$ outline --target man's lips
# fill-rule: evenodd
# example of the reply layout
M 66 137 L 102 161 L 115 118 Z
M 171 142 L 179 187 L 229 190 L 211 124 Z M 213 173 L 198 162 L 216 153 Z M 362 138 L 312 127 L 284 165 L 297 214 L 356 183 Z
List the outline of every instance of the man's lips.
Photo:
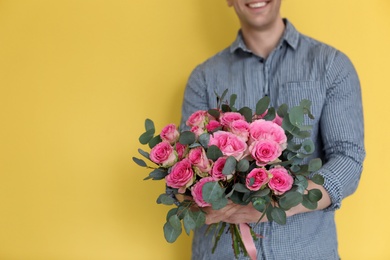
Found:
M 265 6 L 269 3 L 265 1 L 266 2 L 254 2 L 246 4 L 249 8 L 255 8 L 253 9 L 257 8 L 260 8 Z

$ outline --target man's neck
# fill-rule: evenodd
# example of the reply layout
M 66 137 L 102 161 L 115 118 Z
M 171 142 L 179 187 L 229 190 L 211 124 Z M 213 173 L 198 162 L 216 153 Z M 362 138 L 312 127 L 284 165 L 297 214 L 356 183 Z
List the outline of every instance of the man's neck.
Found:
M 269 54 L 273 51 L 279 42 L 283 34 L 285 29 L 285 25 L 282 19 L 278 19 L 273 26 L 269 28 L 256 30 L 248 28 L 243 27 L 241 28 L 244 40 L 247 47 L 255 54 L 263 58 L 267 58 Z

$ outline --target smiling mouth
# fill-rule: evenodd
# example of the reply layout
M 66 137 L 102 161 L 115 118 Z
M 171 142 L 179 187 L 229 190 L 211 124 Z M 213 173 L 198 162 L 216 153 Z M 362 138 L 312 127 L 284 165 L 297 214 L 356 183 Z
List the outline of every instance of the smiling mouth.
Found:
M 260 8 L 265 6 L 269 3 L 267 2 L 256 2 L 254 3 L 250 3 L 246 5 L 250 8 Z

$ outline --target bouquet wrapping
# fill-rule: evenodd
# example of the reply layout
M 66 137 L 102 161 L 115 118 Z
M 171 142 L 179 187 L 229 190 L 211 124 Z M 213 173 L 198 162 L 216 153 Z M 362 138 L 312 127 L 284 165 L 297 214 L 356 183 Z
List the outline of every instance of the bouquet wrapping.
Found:
M 216 93 L 217 107 L 213 109 L 196 111 L 185 121 L 190 130 L 181 132 L 175 124 L 166 125 L 159 134 L 156 134 L 153 120 L 145 119 L 145 131 L 139 138 L 140 143 L 149 146 L 150 152 L 138 149 L 144 159 L 133 157 L 134 162 L 152 171 L 145 179 L 164 180 L 166 184 L 166 190 L 157 199 L 157 204 L 174 205 L 167 213 L 166 222 L 163 228 L 165 239 L 172 244 L 177 239 L 184 229 L 187 234 L 206 223 L 205 207 L 211 207 L 216 210 L 221 209 L 227 205 L 229 201 L 242 205 L 250 204 L 262 214 L 258 222 L 264 217 L 281 225 L 286 224 L 286 211 L 300 204 L 311 210 L 316 209 L 318 201 L 323 197 L 319 189 L 308 190 L 308 179 L 319 185 L 323 185 L 323 177 L 316 173 L 323 165 L 319 158 L 311 158 L 315 148 L 310 136 L 311 125 L 305 125 L 305 116 L 314 119 L 310 111 L 311 101 L 303 99 L 298 106 L 289 108 L 285 103 L 276 108 L 270 106 L 270 98 L 264 97 L 257 102 L 255 112 L 247 107 L 235 108 L 236 95 L 232 94 L 229 100 L 225 100 L 227 90 L 220 96 Z M 254 259 L 256 255 L 253 242 L 259 238 L 246 223 L 234 224 L 221 222 L 209 226 L 208 232 L 212 232 L 214 236 L 214 251 L 223 232 L 231 232 L 233 250 L 236 257 L 242 254 Z M 148 159 L 153 165 L 152 167 L 143 160 Z M 181 201 L 177 199 L 178 195 L 183 195 Z

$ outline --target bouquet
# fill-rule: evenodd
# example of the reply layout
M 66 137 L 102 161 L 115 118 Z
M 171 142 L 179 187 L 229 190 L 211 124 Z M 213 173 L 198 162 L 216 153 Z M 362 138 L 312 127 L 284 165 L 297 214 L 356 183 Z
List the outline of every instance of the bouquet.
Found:
M 266 96 L 257 102 L 255 112 L 247 107 L 238 109 L 234 106 L 237 95 L 233 94 L 225 101 L 226 89 L 220 97 L 216 92 L 217 104 L 215 109 L 195 111 L 186 121 L 189 131 L 180 131 L 176 125 L 170 124 L 164 127 L 160 133 L 156 135 L 153 120 L 145 119 L 145 131 L 139 138 L 140 143 L 144 145 L 148 144 L 151 149 L 149 153 L 141 149 L 137 149 L 141 155 L 154 165 L 149 165 L 142 159 L 133 157 L 134 162 L 151 170 L 147 179 L 158 180 L 165 180 L 167 190 L 157 198 L 157 204 L 176 205 L 167 212 L 166 222 L 163 228 L 165 239 L 172 244 L 182 232 L 183 227 L 188 235 L 191 231 L 205 224 L 206 214 L 202 209 L 207 206 L 217 210 L 226 207 L 228 200 L 241 205 L 252 204 L 255 209 L 262 213 L 259 222 L 265 215 L 268 220 L 282 225 L 286 224 L 286 211 L 300 204 L 309 209 L 316 209 L 317 203 L 322 197 L 321 191 L 317 189 L 308 190 L 308 179 L 319 185 L 323 185 L 323 176 L 314 173 L 322 167 L 321 159 L 304 160 L 313 154 L 315 148 L 310 136 L 311 125 L 304 125 L 304 117 L 314 118 L 310 111 L 311 102 L 303 99 L 298 106 L 290 108 L 284 103 L 277 108 L 269 107 L 270 99 Z M 223 232 L 231 232 L 233 249 L 236 257 L 240 254 L 249 255 L 254 258 L 248 250 L 248 239 L 243 239 L 243 227 L 249 229 L 252 242 L 259 238 L 248 225 L 218 223 L 210 226 L 208 231 L 214 234 L 214 251 Z M 178 201 L 176 197 L 179 194 L 184 195 L 184 200 Z

